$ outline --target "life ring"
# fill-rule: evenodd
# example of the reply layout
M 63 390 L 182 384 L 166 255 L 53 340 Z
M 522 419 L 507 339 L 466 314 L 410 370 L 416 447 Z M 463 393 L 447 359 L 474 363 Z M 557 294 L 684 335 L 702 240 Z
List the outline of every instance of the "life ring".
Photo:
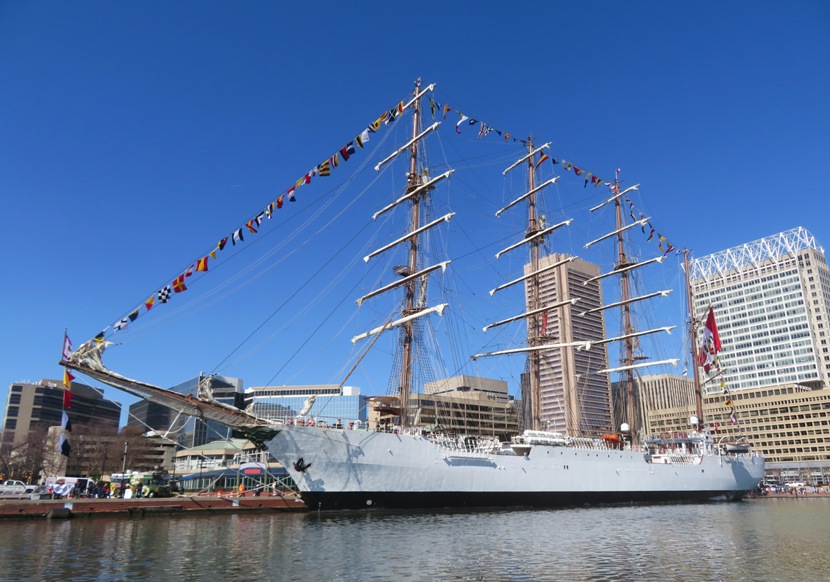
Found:
M 308 418 L 306 421 L 306 426 L 312 426 L 312 428 L 315 424 L 315 420 L 312 418 Z

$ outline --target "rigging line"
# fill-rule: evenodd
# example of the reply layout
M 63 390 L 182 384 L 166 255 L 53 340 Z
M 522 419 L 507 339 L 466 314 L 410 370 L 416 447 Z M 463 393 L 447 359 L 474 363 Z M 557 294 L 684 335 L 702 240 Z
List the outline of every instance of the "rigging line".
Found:
M 374 148 L 366 156 L 361 158 L 361 163 L 353 173 L 340 185 L 332 188 L 326 193 L 319 196 L 315 199 L 311 199 L 309 204 L 303 206 L 295 213 L 285 218 L 281 223 L 289 223 L 296 220 L 306 213 L 314 209 L 315 206 L 324 203 L 323 209 L 317 209 L 317 213 L 328 207 L 334 200 L 327 198 L 331 193 L 345 188 L 356 179 L 356 176 L 364 171 L 369 161 L 378 150 L 389 138 L 392 132 L 385 132 Z M 261 236 L 251 239 L 243 245 L 240 248 L 236 253 L 229 255 L 226 259 L 221 262 L 216 261 L 212 269 L 213 272 L 221 268 L 226 267 L 227 263 L 261 242 L 265 237 L 270 236 L 278 232 L 283 233 L 284 231 L 275 227 L 265 232 L 260 230 Z M 145 299 L 143 299 L 136 304 L 138 310 L 144 305 Z M 191 284 L 201 279 L 205 276 L 203 275 L 191 280 Z M 283 246 L 293 239 L 293 237 L 283 241 Z M 225 284 L 218 286 L 218 289 L 228 285 L 227 281 Z M 153 290 L 150 295 L 155 296 L 157 290 Z M 237 274 L 234 279 L 238 279 L 243 274 Z M 174 277 L 169 277 L 167 281 L 172 281 Z M 316 214 L 307 220 L 307 222 L 313 219 Z M 264 257 L 259 260 L 259 263 L 266 259 Z M 146 298 L 148 294 L 144 294 L 142 297 Z M 133 311 L 124 314 L 125 317 Z M 215 246 L 211 251 L 217 250 Z M 277 251 L 272 251 L 268 256 Z M 272 216 L 278 216 L 274 212 Z M 183 271 L 176 271 L 181 274 Z M 195 264 L 195 259 L 191 264 Z
M 311 207 L 322 202 L 323 206 L 317 210 L 295 229 L 295 232 L 261 257 L 232 277 L 222 282 L 206 295 L 190 301 L 167 313 L 166 322 L 176 315 L 198 303 L 206 301 L 228 287 L 229 290 L 202 308 L 206 308 L 213 304 L 234 293 L 239 289 L 250 284 L 256 279 L 277 266 L 284 260 L 296 252 L 304 245 L 308 243 L 310 239 L 299 245 L 293 245 L 290 253 L 281 256 L 279 261 L 269 263 L 265 269 L 257 269 L 259 265 L 267 261 L 284 247 L 289 245 L 308 225 L 313 223 L 320 214 L 332 205 L 339 199 L 340 195 L 328 199 L 321 197 L 314 201 Z M 366 166 L 368 162 L 364 162 L 348 180 L 330 192 L 338 190 L 344 191 L 355 178 Z M 381 176 L 374 175 L 373 180 L 359 195 L 352 197 L 350 203 L 341 210 L 338 216 L 355 203 Z M 252 244 L 242 248 L 239 252 L 243 252 L 265 237 L 261 237 L 253 240 Z M 284 231 L 275 229 L 265 233 L 265 236 Z M 230 353 L 214 370 L 215 371 L 234 352 Z M 240 279 L 244 280 L 243 285 L 233 285 Z M 255 274 L 251 277 L 247 274 L 256 269 Z M 304 207 L 301 212 L 307 212 L 310 207 Z M 246 342 L 248 337 L 237 348 Z M 239 256 L 237 252 L 232 258 Z
M 515 152 L 499 153 L 487 153 L 471 156 L 462 154 L 457 148 L 453 147 L 453 152 L 458 156 L 450 160 L 444 153 L 444 162 L 431 166 L 433 169 L 445 166 L 452 167 L 458 164 L 462 163 L 469 168 L 487 167 L 515 159 Z M 485 162 L 485 165 L 473 165 L 469 163 L 470 161 Z M 442 152 L 446 151 L 442 147 Z
M 335 253 L 321 266 L 300 286 L 288 297 L 259 325 L 235 348 L 221 361 L 214 367 L 214 372 L 218 369 L 269 321 L 292 299 L 298 295 L 305 287 L 308 283 L 325 270 L 328 265 L 333 262 L 336 257 L 367 228 L 372 224 L 368 221 L 362 228 L 358 230 L 354 236 L 336 253 Z
M 321 298 L 326 296 L 331 288 L 335 288 L 346 275 L 353 270 L 352 267 L 360 260 L 356 257 L 344 267 L 338 275 L 332 279 L 326 287 L 318 293 L 317 297 L 310 302 L 302 311 L 295 313 L 291 320 L 285 324 L 287 325 L 308 311 L 321 300 Z M 367 191 L 372 188 L 375 182 L 378 178 L 375 178 L 361 193 L 353 197 L 350 203 L 342 209 L 340 213 L 319 229 L 318 232 L 324 230 L 327 226 L 341 215 L 351 206 L 357 203 L 357 202 L 363 195 Z M 277 330 L 265 339 L 257 346 L 245 354 L 236 359 L 231 363 L 236 363 L 247 357 L 248 357 L 260 349 L 269 341 L 283 330 Z M 301 289 L 305 287 L 308 283 L 316 277 L 319 272 L 309 277 L 303 284 Z M 348 241 L 332 258 L 332 259 L 349 246 L 352 241 Z M 285 307 L 289 300 L 297 294 L 295 293 L 290 296 L 277 310 L 278 311 Z M 366 227 L 365 225 L 360 231 L 365 231 Z
M 353 310 L 351 315 L 336 332 L 332 334 L 332 338 L 338 337 L 348 329 L 353 329 L 352 323 L 358 315 L 358 310 Z M 349 358 L 353 358 L 359 352 L 363 354 L 367 354 L 369 350 L 359 350 L 356 343 L 353 345 L 352 352 Z M 345 374 L 346 368 L 349 364 L 349 359 L 346 359 L 340 369 L 335 373 L 338 377 Z M 393 307 L 388 315 L 387 321 L 392 321 L 399 313 L 397 308 Z M 324 352 L 334 339 L 332 339 L 318 350 L 318 353 Z M 384 333 L 377 333 L 373 342 L 374 343 Z M 387 328 L 383 331 L 387 331 L 392 328 Z
M 275 247 L 250 265 L 231 277 L 223 281 L 203 295 L 177 305 L 174 309 L 165 311 L 163 317 L 155 320 L 143 329 L 143 334 L 132 336 L 132 341 L 139 339 L 159 328 L 160 325 L 162 329 L 175 324 L 181 314 L 188 312 L 196 306 L 201 304 L 200 310 L 206 309 L 251 283 L 272 269 L 278 266 L 297 249 L 292 249 L 291 253 L 281 256 L 279 261 L 269 263 L 267 267 L 255 271 L 253 275 L 247 275 L 251 271 L 277 253 L 292 240 L 297 234 L 291 236 L 281 244 Z M 307 222 L 311 221 L 324 209 L 319 209 Z M 326 203 L 326 207 L 333 203 L 337 197 Z M 240 279 L 243 279 L 243 283 L 238 285 L 234 284 Z M 192 314 L 199 313 L 195 310 Z
M 258 234 L 262 235 L 243 242 L 239 249 L 236 253 L 226 255 L 226 259 L 222 261 L 215 260 L 211 271 L 214 272 L 223 268 L 227 268 L 228 263 L 262 242 L 265 238 L 278 232 L 283 233 L 283 230 L 275 227 L 266 231 L 260 230 Z M 296 213 L 286 217 L 282 223 L 289 223 L 295 221 L 305 213 L 313 210 L 316 205 L 326 201 L 325 194 L 314 200 L 309 204 L 301 207 Z M 203 274 L 187 282 L 190 284 L 200 281 L 205 275 Z M 137 304 L 139 310 L 144 304 L 144 299 Z M 176 277 L 168 277 L 167 282 L 171 281 Z M 155 296 L 156 292 L 154 289 L 150 295 Z M 178 270 L 179 275 L 183 273 L 185 270 Z M 317 212 L 322 211 L 318 208 Z M 146 298 L 147 294 L 142 296 Z M 215 246 L 212 250 L 216 250 Z M 191 266 L 196 262 L 194 261 Z
M 362 282 L 366 275 L 360 277 L 349 292 L 343 295 L 342 299 L 338 302 L 309 336 L 294 352 L 291 357 L 287 359 L 286 363 L 270 378 L 267 384 L 269 385 L 276 377 L 302 349 L 324 325 L 327 319 L 349 299 L 349 293 L 353 292 Z M 315 277 L 322 272 L 327 265 L 332 262 L 339 252 L 328 260 L 311 278 Z M 352 243 L 362 231 L 371 226 L 371 220 L 348 242 Z M 294 297 L 302 291 L 303 287 L 300 287 L 289 299 Z M 285 305 L 285 302 L 277 309 L 277 311 Z M 275 311 L 268 319 L 276 315 Z M 347 243 L 343 248 L 349 245 Z
M 129 417 L 135 420 L 146 428 L 158 433 L 158 429 L 156 429 L 145 422 L 139 417 L 127 410 L 128 417 Z M 169 442 L 182 447 L 183 450 L 192 451 L 197 450 L 194 448 L 185 446 L 173 439 L 157 434 L 158 437 L 164 441 Z M 166 432 L 180 432 L 185 429 L 183 428 L 173 431 L 171 426 Z M 119 404 L 114 401 L 104 397 L 104 401 Z M 209 458 L 203 455 L 198 455 L 205 459 Z M 87 377 L 82 371 L 81 373 L 85 376 Z
M 490 191 L 492 188 L 492 181 L 483 177 L 475 170 L 482 167 L 501 166 L 506 162 L 515 158 L 515 153 L 511 153 L 495 158 L 485 164 L 469 165 L 468 160 L 477 158 L 469 158 L 459 154 L 457 160 L 452 161 L 448 160 L 443 146 L 444 142 L 439 136 L 439 143 L 445 159 L 444 164 L 433 165 L 431 169 L 438 171 L 443 168 L 463 167 L 471 172 L 462 173 L 456 177 L 460 180 L 461 184 L 470 184 L 470 189 L 476 194 L 481 190 Z M 464 178 L 468 175 L 476 179 L 477 186 L 473 187 L 473 183 L 469 182 Z M 495 207 L 485 196 L 481 198 Z M 493 156 L 488 154 L 488 158 Z M 457 152 L 457 148 L 453 148 Z
M 262 348 L 275 337 L 280 334 L 295 321 L 314 308 L 320 302 L 321 298 L 326 296 L 330 289 L 337 287 L 347 273 L 344 271 L 330 282 L 328 286 L 319 293 L 316 298 L 309 302 L 301 311 L 294 313 L 292 317 L 279 329 L 274 332 L 264 339 L 256 346 L 227 365 L 229 366 L 235 364 L 251 356 Z M 342 330 L 332 335 L 332 339 L 326 347 L 333 341 L 333 338 L 338 337 Z M 347 264 L 352 266 L 357 262 L 356 260 Z

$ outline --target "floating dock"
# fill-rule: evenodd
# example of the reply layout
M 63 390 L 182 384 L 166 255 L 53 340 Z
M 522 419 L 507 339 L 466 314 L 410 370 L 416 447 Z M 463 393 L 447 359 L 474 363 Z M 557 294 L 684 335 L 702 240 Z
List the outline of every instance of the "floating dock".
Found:
M 143 516 L 200 513 L 214 513 L 219 514 L 261 512 L 304 512 L 308 509 L 299 497 L 282 496 L 236 497 L 210 495 L 212 496 L 179 496 L 166 498 L 116 499 L 62 499 L 50 500 L 8 499 L 0 500 L 0 519 L 36 519 L 40 518 L 61 519 L 78 517 L 107 516 L 145 517 Z

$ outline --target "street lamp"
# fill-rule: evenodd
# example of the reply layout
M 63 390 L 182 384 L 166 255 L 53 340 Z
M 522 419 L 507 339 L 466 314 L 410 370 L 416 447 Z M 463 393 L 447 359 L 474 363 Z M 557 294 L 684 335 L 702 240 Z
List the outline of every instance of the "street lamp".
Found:
M 204 459 L 200 458 L 198 461 L 199 473 L 199 481 L 198 479 L 199 486 L 199 490 L 203 489 L 202 488 L 202 484 L 201 482 L 202 476 L 202 470 L 204 462 Z

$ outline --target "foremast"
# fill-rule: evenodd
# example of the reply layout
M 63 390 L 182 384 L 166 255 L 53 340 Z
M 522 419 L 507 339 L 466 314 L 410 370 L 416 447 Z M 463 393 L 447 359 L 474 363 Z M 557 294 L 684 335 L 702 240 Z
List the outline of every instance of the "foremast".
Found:
M 401 318 L 354 337 L 353 342 L 381 333 L 393 327 L 399 327 L 401 339 L 401 367 L 399 381 L 400 422 L 402 427 L 409 427 L 410 398 L 415 385 L 414 350 L 418 340 L 416 320 L 431 313 L 442 314 L 446 304 L 426 307 L 426 291 L 429 274 L 439 268 L 444 270 L 451 261 L 446 261 L 427 267 L 422 267 L 421 238 L 426 231 L 452 218 L 452 213 L 422 225 L 423 204 L 436 183 L 448 177 L 452 170 L 431 179 L 426 168 L 419 167 L 419 160 L 422 156 L 420 142 L 426 135 L 436 130 L 440 122 L 435 123 L 425 130 L 421 131 L 421 96 L 434 88 L 433 84 L 421 90 L 421 79 L 415 82 L 414 98 L 403 108 L 411 106 L 413 111 L 411 140 L 376 166 L 376 170 L 398 155 L 408 152 L 409 162 L 406 187 L 403 196 L 375 213 L 373 219 L 405 202 L 409 202 L 409 223 L 407 234 L 365 256 L 364 261 L 400 245 L 407 245 L 407 264 L 394 269 L 402 279 L 371 292 L 357 300 L 358 306 L 367 299 L 399 287 L 403 287 Z
M 419 252 L 419 228 L 422 197 L 427 195 L 428 189 L 418 190 L 423 183 L 422 175 L 418 172 L 418 139 L 421 113 L 420 99 L 416 99 L 413 105 L 412 142 L 409 151 L 409 168 L 406 194 L 411 197 L 410 220 L 410 231 L 408 257 L 408 270 L 409 274 L 417 272 Z M 401 423 L 404 428 L 409 426 L 410 395 L 412 391 L 414 370 L 413 363 L 414 320 L 408 319 L 402 323 L 402 359 L 400 389 Z M 404 288 L 404 306 L 402 312 L 404 318 L 419 311 L 420 307 L 416 308 L 416 293 L 419 283 L 425 287 L 428 280 L 424 277 L 408 281 Z M 419 94 L 420 78 L 415 85 L 415 94 Z

